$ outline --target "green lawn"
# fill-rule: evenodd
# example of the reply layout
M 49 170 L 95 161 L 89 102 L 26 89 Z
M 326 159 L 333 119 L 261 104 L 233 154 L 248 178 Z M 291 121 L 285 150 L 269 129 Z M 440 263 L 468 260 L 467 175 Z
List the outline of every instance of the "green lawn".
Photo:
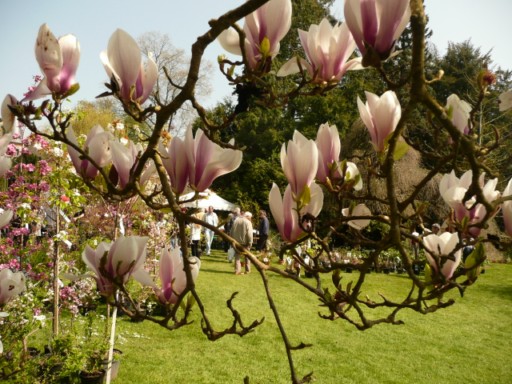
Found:
M 277 276 L 269 275 L 270 284 L 284 323 L 293 343 L 312 343 L 313 347 L 294 352 L 294 358 L 300 378 L 313 370 L 316 383 L 423 383 L 506 384 L 511 383 L 510 361 L 512 334 L 512 264 L 491 264 L 475 285 L 469 288 L 463 298 L 458 297 L 454 306 L 426 316 L 406 310 L 398 316 L 406 323 L 401 326 L 381 325 L 363 332 L 340 320 L 333 322 L 321 319 L 317 314 L 320 309 L 316 300 L 311 294 L 294 283 Z M 204 259 L 197 284 L 211 319 L 218 330 L 224 328 L 231 319 L 225 303 L 233 291 L 239 291 L 235 304 L 246 322 L 265 317 L 264 324 L 245 337 L 229 336 L 215 342 L 208 341 L 201 331 L 198 314 L 193 325 L 171 332 L 150 323 L 132 323 L 122 316 L 118 322 L 119 339 L 116 346 L 124 351 L 117 383 L 184 383 L 242 383 L 245 376 L 249 376 L 251 383 L 290 383 L 290 375 L 283 345 L 257 273 L 236 277 L 222 252 Z M 368 293 L 371 297 L 377 291 L 394 297 L 408 281 L 401 275 L 371 274 L 368 281 Z M 355 278 L 355 274 L 344 274 L 343 281 L 347 282 Z

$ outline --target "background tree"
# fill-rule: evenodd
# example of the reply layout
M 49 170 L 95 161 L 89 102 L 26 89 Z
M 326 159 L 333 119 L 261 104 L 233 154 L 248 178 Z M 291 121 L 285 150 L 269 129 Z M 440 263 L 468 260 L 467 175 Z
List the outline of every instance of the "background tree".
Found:
M 185 82 L 189 69 L 189 64 L 190 58 L 186 55 L 184 50 L 174 47 L 168 34 L 153 31 L 142 34 L 137 40 L 142 53 L 147 57 L 151 55 L 157 64 L 159 76 L 152 95 L 149 97 L 152 104 L 159 105 L 169 104 L 176 96 Z M 169 131 L 176 135 L 182 134 L 185 128 L 192 123 L 196 116 L 195 111 L 189 103 L 186 103 L 184 108 L 170 118 L 169 123 Z M 211 91 L 211 85 L 208 79 L 211 77 L 212 67 L 210 62 L 206 61 L 202 63 L 202 70 L 197 85 L 196 92 L 196 96 L 207 96 Z
M 75 108 L 75 112 L 72 124 L 74 130 L 77 136 L 83 134 L 87 135 L 92 127 L 98 124 L 105 128 L 114 121 L 120 118 L 118 106 L 114 99 L 110 98 L 101 98 L 92 102 L 88 101 L 79 101 Z

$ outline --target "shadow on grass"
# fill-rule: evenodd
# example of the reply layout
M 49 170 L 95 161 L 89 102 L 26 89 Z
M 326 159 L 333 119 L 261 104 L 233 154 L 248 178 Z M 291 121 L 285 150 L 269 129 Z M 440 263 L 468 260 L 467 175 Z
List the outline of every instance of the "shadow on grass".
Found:
M 491 284 L 481 283 L 480 284 L 478 288 L 479 288 L 479 290 L 486 294 L 488 294 L 496 296 L 500 298 L 505 299 L 512 300 L 512 286 L 490 285 Z M 476 284 L 478 284 L 479 282 L 477 280 Z
M 201 271 L 204 272 L 219 274 L 233 274 L 234 276 L 234 269 L 232 270 L 224 270 L 210 269 L 201 267 Z

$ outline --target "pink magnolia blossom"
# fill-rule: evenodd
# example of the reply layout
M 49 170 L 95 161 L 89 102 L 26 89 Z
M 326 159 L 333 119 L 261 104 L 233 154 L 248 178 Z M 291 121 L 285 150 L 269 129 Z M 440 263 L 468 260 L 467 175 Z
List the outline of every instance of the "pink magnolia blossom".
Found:
M 212 141 L 199 128 L 194 138 L 191 126 L 186 131 L 184 138 L 174 137 L 166 148 L 160 144 L 160 150 L 163 155 L 162 160 L 170 179 L 173 191 L 178 195 L 183 193 L 188 183 L 192 189 L 198 192 L 202 192 L 211 186 L 212 182 L 218 177 L 236 170 L 240 166 L 242 159 L 242 151 L 221 147 Z
M 301 199 L 304 192 L 312 183 L 317 173 L 318 165 L 318 151 L 316 143 L 312 140 L 308 139 L 299 132 L 295 130 L 292 140 L 289 141 L 287 148 L 284 142 L 280 153 L 281 165 L 285 175 L 290 185 L 293 198 L 297 200 Z
M 126 101 L 134 101 L 142 104 L 149 97 L 158 78 L 158 69 L 153 59 L 149 57 L 145 66 L 142 63 L 140 48 L 132 37 L 122 29 L 117 29 L 110 38 L 107 49 L 100 54 L 100 58 L 109 77 L 114 76 L 117 83 L 120 89 L 120 98 Z
M 446 107 L 449 116 L 454 126 L 463 134 L 467 135 L 469 132 L 469 127 L 470 113 L 472 109 L 471 105 L 465 101 L 461 100 L 456 94 L 452 94 L 447 98 L 447 102 Z
M 173 137 L 167 148 L 160 144 L 160 152 L 162 155 L 162 162 L 169 176 L 172 190 L 178 195 L 182 194 L 187 186 L 189 174 L 189 163 L 187 153 L 187 146 L 184 139 L 177 137 Z
M 355 163 L 346 161 L 340 162 L 339 158 L 341 147 L 341 143 L 338 130 L 336 126 L 325 123 L 320 126 L 317 132 L 317 136 L 315 141 L 318 151 L 318 167 L 316 177 L 317 181 L 324 183 L 329 179 L 334 180 L 344 179 L 345 182 L 353 182 L 353 188 L 356 190 L 361 190 L 363 185 L 360 177 L 360 173 Z M 354 183 L 357 177 L 360 178 Z
M 380 97 L 370 92 L 365 92 L 367 101 L 364 105 L 358 96 L 357 101 L 361 119 L 369 131 L 372 143 L 377 152 L 383 152 L 386 147 L 386 139 L 392 134 L 401 118 L 401 107 L 396 94 L 392 91 L 387 91 Z
M 86 247 L 82 254 L 82 259 L 88 268 L 94 272 L 98 287 L 102 295 L 109 296 L 114 292 L 115 288 L 114 284 L 125 284 L 132 275 L 138 280 L 147 285 L 151 285 L 151 280 L 147 272 L 143 269 L 146 256 L 146 246 L 148 239 L 147 237 L 130 236 L 128 237 L 120 237 L 113 243 L 102 242 L 94 249 L 88 245 Z
M 159 273 L 161 284 L 161 288 L 154 288 L 156 295 L 163 304 L 171 303 L 176 304 L 179 295 L 185 290 L 187 283 L 186 274 L 184 268 L 184 263 L 179 248 L 175 248 L 170 251 L 165 248 L 162 251 L 160 258 Z M 200 259 L 196 257 L 191 257 L 189 260 L 192 278 L 194 282 L 197 278 L 201 264 Z
M 476 203 L 476 199 L 474 196 L 465 201 L 465 196 L 471 184 L 473 175 L 471 170 L 464 173 L 459 179 L 453 170 L 450 174 L 446 174 L 442 177 L 439 185 L 439 189 L 441 196 L 446 203 L 452 208 L 455 221 L 461 223 L 466 217 L 469 225 L 480 223 L 487 214 L 485 206 L 480 203 Z M 500 192 L 496 190 L 498 179 L 492 179 L 484 184 L 485 173 L 481 173 L 479 180 L 479 185 L 482 190 L 484 197 L 490 204 L 500 196 Z M 469 227 L 469 233 L 473 236 L 478 236 L 482 229 L 475 227 Z M 495 215 L 498 209 L 492 214 Z
M 211 186 L 212 182 L 218 177 L 236 170 L 240 166 L 242 159 L 242 152 L 239 150 L 235 150 L 228 148 L 223 148 L 209 139 L 200 129 L 197 131 L 194 139 L 192 135 L 192 130 L 190 127 L 187 131 L 184 142 L 188 159 L 189 175 L 189 183 L 192 189 L 198 192 L 202 192 Z M 180 159 L 175 160 L 180 161 Z
M 360 59 L 356 59 L 348 60 L 356 46 L 351 34 L 346 25 L 347 24 L 337 24 L 333 27 L 325 17 L 319 25 L 312 24 L 307 32 L 299 29 L 299 36 L 307 58 L 307 60 L 299 59 L 301 67 L 307 70 L 313 81 L 321 83 L 326 82 L 338 82 L 348 70 L 360 67 Z M 292 58 L 278 71 L 277 76 L 285 76 L 290 74 L 299 72 L 300 68 L 296 58 Z
M 3 305 L 13 299 L 21 293 L 26 290 L 25 283 L 25 277 L 23 272 L 12 272 L 9 268 L 5 268 L 0 271 L 0 305 Z
M 387 59 L 390 55 L 394 47 L 395 41 L 399 38 L 409 21 L 411 13 L 409 5 L 410 0 L 345 0 L 344 12 L 346 23 L 352 34 L 360 52 L 364 56 L 370 46 L 378 55 L 382 61 Z
M 248 63 L 252 69 L 256 69 L 260 66 L 267 68 L 267 61 L 272 59 L 279 53 L 280 45 L 280 41 L 285 37 L 289 30 L 291 25 L 292 5 L 291 0 L 271 0 L 245 18 L 244 31 L 246 36 L 244 44 L 246 56 Z M 238 55 L 242 55 L 238 33 L 232 28 L 223 31 L 217 39 L 224 49 L 231 53 Z
M 110 146 L 113 166 L 111 169 L 111 175 L 115 170 L 115 178 L 122 189 L 128 184 L 130 177 L 130 172 L 136 165 L 142 149 L 141 145 L 136 145 L 129 139 L 127 147 L 115 139 L 111 139 L 110 142 Z
M 297 203 L 293 198 L 291 189 L 291 185 L 288 185 L 282 197 L 278 186 L 274 183 L 269 194 L 269 204 L 271 212 L 277 227 L 283 240 L 290 242 L 296 241 L 304 233 L 300 226 Z M 300 211 L 300 218 L 307 214 L 317 218 L 323 207 L 323 193 L 321 187 L 314 183 L 310 185 L 311 194 L 311 198 L 308 204 L 302 207 Z
M 432 234 L 428 235 L 423 238 L 423 243 L 427 251 L 425 254 L 429 264 L 436 273 L 441 273 L 444 278 L 448 280 L 452 277 L 454 272 L 460 263 L 462 254 L 462 249 L 457 250 L 453 255 L 449 257 L 455 249 L 459 242 L 459 237 L 458 233 L 453 233 L 445 232 L 440 235 Z
M 316 143 L 318 151 L 318 167 L 316 177 L 320 182 L 326 182 L 326 180 L 331 174 L 333 169 L 339 160 L 339 158 L 341 147 L 341 143 L 338 130 L 336 126 L 325 123 L 320 126 L 317 132 Z
M 92 128 L 87 137 L 84 149 L 88 154 L 97 164 L 101 169 L 112 162 L 112 154 L 110 146 L 112 135 L 104 130 L 100 125 L 97 125 Z M 89 179 L 93 179 L 98 175 L 98 169 L 89 160 L 82 158 L 79 152 L 68 144 L 67 148 L 73 164 L 78 174 Z M 68 140 L 76 145 L 78 145 L 75 134 L 72 128 L 70 128 L 66 131 Z
M 42 71 L 45 75 L 36 88 L 32 90 L 26 95 L 25 100 L 33 100 L 53 93 L 63 95 L 70 90 L 71 87 L 76 84 L 75 75 L 79 64 L 80 56 L 80 45 L 76 37 L 70 34 L 61 37 L 57 40 L 47 25 L 43 24 L 39 30 L 35 46 L 35 53 L 36 59 Z

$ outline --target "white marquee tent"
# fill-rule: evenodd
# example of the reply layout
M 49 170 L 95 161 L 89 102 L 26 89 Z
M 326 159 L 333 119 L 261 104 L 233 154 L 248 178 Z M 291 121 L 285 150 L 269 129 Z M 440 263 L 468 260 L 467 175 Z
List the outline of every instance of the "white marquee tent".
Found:
M 230 211 L 234 210 L 238 206 L 224 199 L 211 190 L 208 189 L 203 192 L 200 192 L 197 200 L 184 203 L 179 206 L 190 208 L 202 208 L 206 209 L 210 206 L 213 206 L 214 210 L 225 211 Z M 195 192 L 191 192 L 180 197 L 180 201 L 186 201 L 192 199 L 194 196 Z

